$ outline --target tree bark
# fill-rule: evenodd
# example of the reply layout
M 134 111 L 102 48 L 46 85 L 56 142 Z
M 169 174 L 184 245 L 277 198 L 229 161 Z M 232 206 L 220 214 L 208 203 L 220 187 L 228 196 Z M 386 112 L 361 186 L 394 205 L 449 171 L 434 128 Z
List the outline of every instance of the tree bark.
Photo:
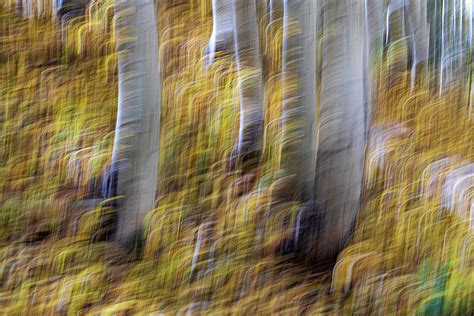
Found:
M 117 118 L 110 176 L 106 191 L 106 197 L 116 196 L 121 197 L 118 201 L 118 221 L 115 239 L 127 247 L 136 247 L 136 243 L 140 238 L 144 218 L 147 212 L 154 208 L 158 177 L 159 142 L 160 136 L 160 82 L 158 56 L 158 48 L 157 27 L 153 0 L 135 0 L 118 4 L 116 12 L 117 16 L 116 26 L 118 59 L 119 93 Z
M 319 37 L 319 2 L 308 0 L 289 1 L 285 0 L 283 6 L 282 73 L 282 117 L 281 121 L 283 137 L 282 154 L 282 167 L 287 175 L 291 176 L 295 183 L 294 189 L 290 194 L 304 201 L 311 200 L 315 198 L 314 185 L 316 171 L 317 133 L 317 91 L 319 67 L 317 50 Z
M 364 5 L 359 1 L 328 1 L 323 1 L 323 30 L 325 34 L 322 46 L 322 66 L 319 139 L 316 175 L 316 199 L 321 206 L 318 222 L 319 229 L 313 255 L 320 259 L 334 257 L 342 247 L 349 237 L 360 206 L 367 134 L 370 118 L 366 101 L 365 83 L 367 74 L 364 68 L 365 35 L 364 24 Z
M 256 2 L 255 0 L 247 1 L 234 1 L 234 38 L 240 97 L 240 115 L 239 130 L 237 152 L 238 157 L 245 158 L 245 156 L 254 154 L 258 157 L 261 150 L 261 144 L 263 133 L 263 98 L 262 65 L 260 52 L 259 31 L 259 27 Z
M 301 18 L 302 54 L 300 70 L 301 86 L 301 96 L 303 115 L 303 135 L 300 160 L 301 160 L 298 179 L 301 179 L 300 189 L 303 200 L 315 200 L 315 185 L 317 158 L 318 140 L 318 110 L 319 106 L 317 98 L 317 92 L 321 67 L 319 63 L 320 57 L 318 51 L 320 36 L 320 5 L 318 1 L 307 0 L 302 2 L 301 7 Z

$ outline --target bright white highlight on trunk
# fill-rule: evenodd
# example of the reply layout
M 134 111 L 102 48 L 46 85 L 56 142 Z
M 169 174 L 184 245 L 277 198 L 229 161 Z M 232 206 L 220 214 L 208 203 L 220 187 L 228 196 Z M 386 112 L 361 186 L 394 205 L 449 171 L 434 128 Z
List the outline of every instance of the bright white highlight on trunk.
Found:
M 232 39 L 234 31 L 233 14 L 233 5 L 234 0 L 212 0 L 213 28 L 211 36 L 209 42 L 209 62 L 212 63 L 215 58 L 216 51 L 218 44 L 222 44 L 222 42 L 228 41 Z

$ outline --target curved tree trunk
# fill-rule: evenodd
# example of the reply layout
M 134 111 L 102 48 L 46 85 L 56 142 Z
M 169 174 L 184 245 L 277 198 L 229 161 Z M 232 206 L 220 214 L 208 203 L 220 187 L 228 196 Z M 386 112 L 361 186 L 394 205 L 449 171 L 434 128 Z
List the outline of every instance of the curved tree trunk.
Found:
M 160 85 L 158 56 L 157 27 L 153 0 L 135 0 L 119 3 L 116 11 L 117 17 L 116 25 L 118 60 L 119 83 L 118 110 L 110 176 L 105 193 L 106 197 L 121 197 L 118 201 L 118 224 L 115 238 L 126 247 L 135 247 L 135 243 L 139 240 L 145 215 L 149 211 L 154 208 L 157 187 L 160 127 Z

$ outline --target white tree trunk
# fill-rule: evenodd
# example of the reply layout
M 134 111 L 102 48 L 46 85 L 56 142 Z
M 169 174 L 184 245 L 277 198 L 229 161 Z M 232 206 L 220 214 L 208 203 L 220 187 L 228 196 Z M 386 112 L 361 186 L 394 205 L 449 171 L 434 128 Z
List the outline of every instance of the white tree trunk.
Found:
M 237 161 L 260 153 L 263 130 L 263 99 L 262 68 L 259 44 L 259 27 L 256 0 L 247 1 L 229 0 L 213 0 L 213 30 L 208 45 L 209 61 L 213 62 L 217 53 L 235 54 L 238 73 L 240 116 L 238 140 L 237 147 L 232 156 L 232 165 L 236 165 Z
M 367 90 L 367 34 L 364 2 L 351 0 L 337 1 L 321 1 L 303 0 L 299 1 L 284 1 L 283 20 L 283 43 L 282 60 L 283 102 L 282 124 L 284 139 L 282 168 L 296 179 L 295 192 L 305 203 L 298 215 L 294 243 L 309 261 L 330 259 L 337 254 L 349 237 L 360 205 L 366 141 L 370 119 Z M 302 32 L 295 36 L 295 20 Z M 319 38 L 323 39 L 321 53 L 317 47 Z M 320 100 L 316 99 L 318 86 L 321 90 Z
M 237 152 L 239 157 L 253 152 L 260 153 L 263 130 L 263 98 L 262 67 L 260 51 L 258 18 L 257 13 L 257 8 L 255 0 L 247 1 L 234 1 L 234 38 L 240 95 L 240 114 L 239 131 Z
M 116 23 L 119 81 L 118 109 L 112 160 L 112 169 L 111 174 L 116 178 L 109 182 L 109 196 L 122 196 L 118 203 L 119 214 L 116 238 L 120 243 L 129 246 L 129 242 L 136 242 L 140 237 L 143 221 L 146 213 L 154 208 L 157 187 L 160 128 L 160 82 L 158 56 L 158 48 L 157 27 L 153 0 L 134 0 L 118 4 L 116 13 L 118 18 Z
M 282 167 L 296 182 L 292 194 L 305 201 L 314 199 L 314 184 L 316 171 L 317 145 L 317 86 L 318 64 L 317 48 L 319 37 L 319 2 L 310 0 L 289 1 L 285 0 L 283 6 L 282 80 L 282 122 L 283 141 L 282 156 L 283 162 Z
M 341 1 L 323 0 L 323 28 L 325 35 L 322 52 L 322 67 L 319 141 L 317 161 L 316 186 L 316 197 L 322 208 L 317 225 L 320 227 L 315 246 L 317 258 L 333 257 L 343 246 L 350 235 L 360 204 L 365 155 L 367 131 L 369 127 L 369 119 L 365 88 L 366 72 L 364 68 L 365 35 L 364 20 L 364 2 L 349 0 Z
M 217 51 L 233 49 L 234 31 L 234 23 L 233 19 L 234 5 L 234 0 L 212 0 L 213 28 L 211 36 L 209 40 L 208 55 L 209 53 L 209 63 L 211 63 L 215 60 Z

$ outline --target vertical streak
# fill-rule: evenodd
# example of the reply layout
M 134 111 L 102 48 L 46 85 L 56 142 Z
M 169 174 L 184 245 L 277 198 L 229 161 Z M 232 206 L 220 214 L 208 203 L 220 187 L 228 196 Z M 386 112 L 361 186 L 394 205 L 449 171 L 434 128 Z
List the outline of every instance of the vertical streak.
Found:
M 472 1 L 469 1 L 469 12 L 468 31 L 468 36 L 469 48 L 472 48 L 472 13 L 473 10 L 472 5 L 473 7 Z
M 439 92 L 439 97 L 443 96 L 442 95 L 443 85 L 443 78 L 444 72 L 443 65 L 444 67 L 445 47 L 445 25 L 444 27 L 445 21 L 445 0 L 442 0 L 441 22 L 441 52 L 440 65 Z
M 454 2 L 453 6 L 451 10 L 453 11 L 453 18 L 452 25 L 453 29 L 451 33 L 453 37 L 452 42 L 453 50 L 452 54 L 453 52 L 455 54 L 457 50 L 457 11 L 458 9 L 457 2 L 458 4 L 457 0 L 454 0 Z
M 298 67 L 301 89 L 300 88 L 302 118 L 301 122 L 302 126 L 302 134 L 300 162 L 300 168 L 297 172 L 297 176 L 300 182 L 300 187 L 299 191 L 302 192 L 303 199 L 312 201 L 315 197 L 315 192 L 314 188 L 316 175 L 316 163 L 318 145 L 317 130 L 318 123 L 317 112 L 318 105 L 317 96 L 317 88 L 319 84 L 317 75 L 319 71 L 318 59 L 319 59 L 317 48 L 319 39 L 319 30 L 320 10 L 318 1 L 306 0 L 301 2 L 298 15 L 301 21 L 300 26 L 302 31 L 301 38 L 302 52 Z
M 459 4 L 460 10 L 459 16 L 460 14 L 459 23 L 459 40 L 461 45 L 462 45 L 463 39 L 463 30 L 464 8 L 464 4 L 463 0 L 460 0 L 460 6 Z

